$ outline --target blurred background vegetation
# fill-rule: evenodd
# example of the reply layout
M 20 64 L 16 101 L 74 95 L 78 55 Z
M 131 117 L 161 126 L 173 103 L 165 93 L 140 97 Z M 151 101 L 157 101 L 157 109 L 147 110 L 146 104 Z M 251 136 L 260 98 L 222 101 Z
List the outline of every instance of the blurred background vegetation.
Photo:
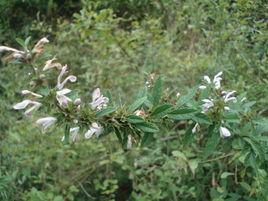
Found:
M 46 49 L 47 57 L 56 55 L 63 64 L 67 63 L 80 81 L 76 84 L 80 92 L 89 95 L 92 89 L 98 86 L 111 91 L 117 102 L 129 102 L 150 74 L 163 75 L 165 79 L 165 92 L 169 94 L 184 93 L 199 82 L 204 74 L 212 75 L 221 70 L 224 72 L 224 84 L 240 93 L 245 92 L 248 99 L 256 102 L 254 112 L 268 117 L 268 11 L 268 2 L 263 0 L 106 0 L 0 0 L 0 44 L 19 48 L 15 38 L 24 39 L 31 35 L 31 44 L 46 35 L 52 44 Z M 113 135 L 103 139 L 68 145 L 62 145 L 56 134 L 43 135 L 27 121 L 22 120 L 23 116 L 11 110 L 11 105 L 18 101 L 20 91 L 27 86 L 27 69 L 19 64 L 7 64 L 3 59 L 0 65 L 0 164 L 0 200 L 48 201 L 125 200 L 151 201 L 166 200 L 213 200 L 218 201 L 227 200 L 231 201 L 240 200 L 267 200 L 268 190 L 259 187 L 267 183 L 267 171 L 262 172 L 257 176 L 250 171 L 250 167 L 241 168 L 239 179 L 244 181 L 237 183 L 227 177 L 221 177 L 222 172 L 229 170 L 228 164 L 215 162 L 207 163 L 195 167 L 195 163 L 187 160 L 195 157 L 190 150 L 195 148 L 195 144 L 184 148 L 180 143 L 180 131 L 166 131 L 155 136 L 155 142 L 125 153 L 116 142 Z M 174 158 L 173 150 L 183 150 L 187 161 L 180 157 Z M 170 135 L 174 137 L 169 140 L 164 140 Z M 210 184 L 214 180 L 218 185 Z M 267 163 L 262 167 L 267 169 Z M 189 163 L 191 168 L 187 169 Z

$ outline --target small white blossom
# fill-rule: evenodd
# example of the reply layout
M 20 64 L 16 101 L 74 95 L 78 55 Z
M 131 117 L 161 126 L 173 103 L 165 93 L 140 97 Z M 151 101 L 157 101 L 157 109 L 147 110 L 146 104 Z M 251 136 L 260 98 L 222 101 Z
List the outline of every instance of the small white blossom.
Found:
M 220 135 L 222 138 L 226 138 L 231 136 L 231 134 L 229 130 L 225 127 L 220 127 Z
M 131 149 L 132 147 L 132 139 L 131 135 L 128 135 L 127 144 L 127 149 Z
M 224 73 L 220 72 L 219 73 L 215 75 L 213 79 L 213 83 L 215 87 L 215 89 L 219 89 L 221 86 L 221 79 L 222 81 L 221 75 Z M 208 84 L 211 84 L 212 82 L 210 78 L 208 78 L 210 77 L 206 75 L 205 74 L 204 79 Z M 202 85 L 198 88 L 200 89 L 204 89 L 207 87 L 203 85 Z
M 85 133 L 85 137 L 86 139 L 90 139 L 95 133 L 96 137 L 100 137 L 98 136 L 103 132 L 103 128 L 99 125 L 97 124 L 99 123 L 93 122 L 91 125 L 90 129 Z
M 209 77 L 209 76 L 206 75 L 205 74 L 204 79 L 209 85 L 211 82 L 211 81 Z
M 90 104 L 92 109 L 95 110 L 93 109 L 101 110 L 103 108 L 107 107 L 108 101 L 109 103 L 109 98 L 103 96 L 101 93 L 99 88 L 97 88 L 93 91 L 92 96 L 92 102 Z
M 32 111 L 39 109 L 42 104 L 36 101 L 28 100 L 28 99 L 23 101 L 19 103 L 18 103 L 13 106 L 13 109 L 18 110 L 25 109 L 27 106 L 32 105 L 32 107 L 31 107 L 23 113 L 26 115 L 30 115 Z
M 43 71 L 50 70 L 48 69 L 56 68 L 60 70 L 61 68 L 62 70 L 62 65 L 59 63 L 54 61 L 58 60 L 56 59 L 58 58 L 54 57 L 50 60 L 46 61 L 45 65 L 43 69 Z
M 214 106 L 213 99 L 209 100 L 211 99 L 205 99 L 201 100 L 205 103 L 202 105 L 203 112 L 207 112 L 210 108 Z
M 245 97 L 243 97 L 240 102 L 244 102 L 247 98 Z
M 143 110 L 137 110 L 133 113 L 137 116 L 145 116 L 145 111 Z
M 221 79 L 222 81 L 221 75 L 224 73 L 220 72 L 214 76 L 213 82 L 214 84 L 216 89 L 219 89 L 221 86 Z
M 177 91 L 176 97 L 178 98 L 181 94 L 178 92 Z
M 202 85 L 198 87 L 200 88 L 198 89 L 202 89 L 201 90 L 208 88 L 204 85 Z
M 81 103 L 81 99 L 80 98 L 76 98 L 74 101 L 75 106 L 76 105 L 80 105 Z
M 224 110 L 226 111 L 230 111 L 230 108 L 228 106 L 224 106 Z
M 76 76 L 72 75 L 69 76 L 62 81 L 61 81 L 65 73 L 66 74 L 68 72 L 67 69 L 67 65 L 66 65 L 64 66 L 63 66 L 57 80 L 57 89 L 61 90 L 68 81 L 72 82 L 76 82 L 77 79 Z
M 223 97 L 225 103 L 229 102 L 230 101 L 236 102 L 237 99 L 235 99 L 237 98 L 232 95 L 237 91 L 233 91 L 229 92 L 224 91 L 221 93 L 225 94 Z
M 43 96 L 39 94 L 32 92 L 28 90 L 22 90 L 21 93 L 23 95 L 30 95 L 34 96 L 38 98 L 42 98 Z
M 36 124 L 42 127 L 42 131 L 44 132 L 51 126 L 56 122 L 56 118 L 52 117 L 44 117 L 46 118 L 41 118 L 36 121 Z
M 32 50 L 32 53 L 35 54 L 41 54 L 43 52 L 44 46 L 46 43 L 49 43 L 49 40 L 45 37 L 44 37 L 38 41 Z
M 67 107 L 69 102 L 72 102 L 72 100 L 65 95 L 71 92 L 71 90 L 66 88 L 61 90 L 56 92 L 56 98 L 60 106 L 65 108 Z
M 70 140 L 73 142 L 79 141 L 80 138 L 79 133 L 79 127 L 72 127 L 74 128 L 70 128 Z
M 197 131 L 197 129 L 198 131 L 200 127 L 198 123 L 196 123 L 192 130 L 192 133 L 196 133 Z

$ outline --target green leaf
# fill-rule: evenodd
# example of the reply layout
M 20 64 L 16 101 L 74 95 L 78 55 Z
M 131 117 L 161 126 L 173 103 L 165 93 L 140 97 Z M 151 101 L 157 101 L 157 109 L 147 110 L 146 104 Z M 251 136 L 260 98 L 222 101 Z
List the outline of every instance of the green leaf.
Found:
M 132 112 L 133 112 L 137 109 L 146 101 L 147 97 L 144 97 L 137 99 L 133 104 L 129 106 L 129 111 Z
M 187 146 L 187 145 L 191 143 L 194 139 L 195 134 L 191 132 L 193 131 L 192 130 L 195 125 L 195 123 L 194 123 L 190 125 L 187 129 L 183 137 L 182 142 L 183 144 Z
M 161 105 L 155 108 L 151 114 L 151 116 L 154 116 L 160 118 L 164 116 L 164 114 L 165 116 L 167 112 L 171 107 L 172 109 L 172 105 L 170 104 L 164 104 L 162 105 Z
M 146 121 L 144 119 L 138 116 L 134 115 L 130 115 L 129 117 L 128 115 L 127 121 L 130 123 L 135 124 L 139 123 L 143 123 Z
M 154 124 L 146 122 L 138 124 L 136 124 L 134 125 L 142 131 L 146 133 L 154 133 L 159 131 L 158 127 Z
M 213 154 L 216 149 L 218 144 L 219 144 L 220 140 L 220 135 L 219 133 L 214 131 L 214 126 L 210 126 L 209 131 L 209 137 L 206 143 L 205 147 L 203 151 L 203 157 L 204 159 Z
M 223 172 L 221 175 L 221 179 L 225 179 L 229 176 L 234 175 L 234 173 L 227 172 Z
M 178 109 L 169 113 L 168 116 L 169 118 L 177 120 L 182 120 L 191 119 L 193 118 L 193 114 L 197 111 L 194 109 L 188 108 L 184 108 L 182 109 Z
M 198 166 L 199 162 L 199 160 L 198 159 L 194 159 L 189 161 L 188 160 L 188 164 L 191 171 L 194 176 L 195 174 L 195 172 Z
M 229 113 L 225 113 L 223 116 L 223 120 L 229 123 L 240 123 L 240 120 L 238 114 L 234 113 L 232 113 L 228 112 Z
M 16 41 L 21 47 L 25 48 L 25 41 L 24 40 L 20 38 L 16 38 Z
M 31 39 L 31 36 L 27 37 L 24 43 L 25 47 L 28 47 L 29 43 Z
M 111 108 L 106 108 L 96 113 L 97 118 L 98 117 L 101 117 L 107 115 L 116 111 L 116 108 L 113 108 L 109 107 Z
M 198 88 L 194 88 L 190 89 L 188 93 L 185 95 L 180 97 L 178 101 L 177 100 L 177 105 L 180 106 L 181 106 L 190 101 L 195 96 L 197 89 Z
M 141 140 L 141 146 L 144 146 L 148 144 L 153 141 L 153 137 L 152 133 L 144 133 L 144 134 Z
M 198 113 L 194 115 L 192 119 L 196 122 L 199 123 L 207 124 L 211 124 L 211 122 L 209 118 L 206 114 L 202 113 Z
M 158 105 L 159 102 L 161 98 L 162 90 L 162 78 L 160 77 L 158 77 L 152 90 L 153 104 L 154 106 Z
M 172 155 L 178 158 L 180 158 L 184 160 L 185 161 L 187 161 L 187 158 L 183 152 L 176 150 L 174 151 L 172 151 Z

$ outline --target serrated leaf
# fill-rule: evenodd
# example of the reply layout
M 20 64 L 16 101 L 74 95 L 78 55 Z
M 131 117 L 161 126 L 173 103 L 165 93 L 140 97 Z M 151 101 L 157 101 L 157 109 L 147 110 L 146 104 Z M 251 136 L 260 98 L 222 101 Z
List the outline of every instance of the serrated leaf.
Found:
M 129 111 L 132 112 L 133 112 L 141 106 L 147 99 L 147 97 L 144 97 L 140 98 L 136 100 L 135 101 L 132 105 L 129 106 Z
M 161 105 L 155 108 L 151 114 L 151 116 L 156 116 L 160 118 L 164 116 L 171 107 L 172 109 L 172 105 L 170 104 L 165 104 Z
M 114 112 L 115 110 L 116 112 L 116 108 L 106 108 L 102 110 L 97 112 L 96 115 L 98 117 L 100 117 L 105 116 Z

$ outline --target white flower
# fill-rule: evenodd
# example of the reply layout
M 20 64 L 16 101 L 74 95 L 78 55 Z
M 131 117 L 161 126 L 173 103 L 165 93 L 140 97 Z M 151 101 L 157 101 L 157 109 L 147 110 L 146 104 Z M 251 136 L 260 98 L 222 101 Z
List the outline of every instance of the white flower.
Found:
M 209 109 L 210 108 L 214 106 L 213 99 L 209 100 L 211 99 L 203 99 L 202 101 L 204 102 L 203 106 L 202 104 L 203 112 L 207 112 Z
M 44 37 L 38 41 L 32 50 L 32 53 L 35 54 L 41 54 L 43 51 L 44 45 L 47 43 L 49 43 L 49 40 L 45 37 Z
M 137 116 L 145 116 L 145 111 L 143 110 L 137 110 L 133 113 Z
M 66 78 L 61 82 L 63 75 L 67 73 L 68 72 L 67 69 L 67 65 L 66 65 L 64 66 L 63 66 L 57 80 L 57 89 L 61 90 L 68 81 L 73 82 L 74 82 L 78 79 L 75 77 L 77 76 L 71 75 Z
M 201 90 L 208 88 L 204 85 L 202 85 L 198 87 L 200 88 L 198 89 L 202 89 Z
M 213 79 L 213 83 L 215 87 L 215 89 L 219 89 L 221 86 L 221 79 L 222 81 L 221 75 L 224 73 L 220 72 L 219 73 L 215 75 Z M 210 78 L 206 75 L 205 74 L 204 79 L 208 84 L 211 84 L 212 82 Z M 207 87 L 203 85 L 198 88 L 200 89 L 204 89 Z
M 49 69 L 56 68 L 60 70 L 61 68 L 62 70 L 62 65 L 59 63 L 54 61 L 58 60 L 56 59 L 58 58 L 54 57 L 50 60 L 46 61 L 45 65 L 43 69 L 43 71 L 45 71 Z
M 243 97 L 240 102 L 244 102 L 247 98 L 245 97 Z
M 81 99 L 80 98 L 76 98 L 74 101 L 75 106 L 76 105 L 80 105 L 81 103 Z
M 211 82 L 211 81 L 209 77 L 209 76 L 206 75 L 205 74 L 204 79 L 209 85 Z
M 95 122 L 94 121 L 91 125 L 90 129 L 85 133 L 85 137 L 86 139 L 90 139 L 95 133 L 96 137 L 100 137 L 98 136 L 103 132 L 103 128 Z
M 22 90 L 21 93 L 23 95 L 30 95 L 34 96 L 38 98 L 42 98 L 43 96 L 39 94 L 32 92 L 28 90 Z
M 69 102 L 72 102 L 72 100 L 66 96 L 65 95 L 71 92 L 71 90 L 66 88 L 61 90 L 56 92 L 56 98 L 60 106 L 65 108 L 67 107 Z
M 127 144 L 127 149 L 131 149 L 132 147 L 132 139 L 131 135 L 128 135 Z
M 223 97 L 225 103 L 226 103 L 232 100 L 234 102 L 236 102 L 236 98 L 232 96 L 234 95 L 233 94 L 237 91 L 233 91 L 229 92 L 224 91 L 221 93 L 225 94 Z
M 197 130 L 199 130 L 199 126 L 200 127 L 198 123 L 196 123 L 192 130 L 192 133 L 196 133 Z
M 10 47 L 4 46 L 0 46 L 0 53 L 5 51 L 9 51 L 21 54 L 24 54 L 24 52 Z
M 92 102 L 90 104 L 92 109 L 95 110 L 93 109 L 101 110 L 103 108 L 107 107 L 107 103 L 109 102 L 109 98 L 103 96 L 101 93 L 99 88 L 97 88 L 93 91 L 92 96 Z
M 42 104 L 36 101 L 28 100 L 28 99 L 23 101 L 19 103 L 18 103 L 13 106 L 13 109 L 18 110 L 25 109 L 28 105 L 32 105 L 32 107 L 31 107 L 23 113 L 26 115 L 30 115 L 32 111 L 37 110 Z
M 70 140 L 73 142 L 75 142 L 79 140 L 80 138 L 78 131 L 79 133 L 79 127 L 72 127 L 74 128 L 70 128 Z
M 224 106 L 224 110 L 229 111 L 230 111 L 230 108 L 228 106 Z
M 176 95 L 177 99 L 181 94 L 179 93 L 179 91 Z
M 220 72 L 214 76 L 213 82 L 215 86 L 216 89 L 219 89 L 221 87 L 221 83 L 220 83 L 222 79 L 221 76 L 221 75 L 224 73 Z
M 36 124 L 42 127 L 42 131 L 44 132 L 51 126 L 56 122 L 56 118 L 52 117 L 44 117 L 46 118 L 41 118 L 36 121 Z
M 231 135 L 230 131 L 225 127 L 220 127 L 220 136 L 223 138 L 230 137 Z

